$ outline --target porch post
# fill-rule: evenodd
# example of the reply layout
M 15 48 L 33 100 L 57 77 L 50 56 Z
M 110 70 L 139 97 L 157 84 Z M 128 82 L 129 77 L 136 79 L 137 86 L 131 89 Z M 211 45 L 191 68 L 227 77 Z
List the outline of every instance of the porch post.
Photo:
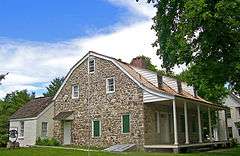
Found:
M 199 143 L 202 143 L 202 135 L 201 122 L 200 108 L 200 107 L 198 104 L 197 106 L 198 120 L 199 136 Z
M 209 133 L 210 141 L 213 141 L 212 136 L 212 129 L 211 116 L 211 112 L 210 108 L 208 108 L 208 112 L 209 126 Z
M 189 138 L 188 125 L 188 119 L 187 108 L 187 104 L 185 100 L 184 102 L 184 109 L 185 123 L 185 143 L 188 144 L 189 144 Z
M 174 144 L 177 145 L 178 145 L 178 141 L 177 126 L 177 119 L 176 106 L 175 99 L 173 99 L 173 115 L 174 129 Z
M 224 110 L 224 114 L 225 124 L 225 137 L 227 138 L 225 138 L 228 142 L 229 140 L 229 134 L 228 129 L 227 118 L 227 114 L 226 110 Z
M 218 109 L 216 112 L 215 110 L 216 118 L 216 141 L 219 141 L 219 122 L 220 118 L 219 120 L 219 114 Z

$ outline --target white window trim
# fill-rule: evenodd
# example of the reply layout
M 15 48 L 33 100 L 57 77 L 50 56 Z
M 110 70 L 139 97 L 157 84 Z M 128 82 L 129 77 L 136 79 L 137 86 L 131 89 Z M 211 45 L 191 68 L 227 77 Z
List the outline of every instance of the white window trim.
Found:
M 109 94 L 114 93 L 116 89 L 115 90 L 116 86 L 115 77 L 109 77 L 111 78 L 107 78 L 106 81 L 106 94 Z M 113 87 L 114 85 L 114 90 L 113 91 L 109 91 L 108 84 L 108 80 L 111 80 L 109 79 L 113 79 L 114 84 Z
M 42 123 L 41 127 L 42 125 L 41 132 L 41 136 L 43 137 L 47 137 L 48 135 L 48 122 L 42 122 Z M 46 134 L 47 135 L 43 136 L 43 123 L 46 123 L 47 127 L 46 128 Z
M 131 114 L 129 113 L 125 113 L 127 114 L 122 114 L 121 117 L 121 133 L 124 134 L 130 134 L 131 130 Z M 125 115 L 129 115 L 129 132 L 125 133 L 123 131 L 123 116 Z
M 74 85 L 72 85 L 72 99 L 78 99 L 79 97 L 80 90 L 79 92 L 80 89 L 80 86 L 76 84 Z M 78 96 L 75 97 L 74 94 L 74 87 L 77 86 L 78 88 Z
M 93 74 L 95 72 L 96 66 L 96 62 L 94 58 L 89 58 L 88 60 L 88 72 L 89 74 Z M 90 62 L 89 64 L 90 61 L 94 61 L 94 71 L 90 72 Z
M 24 121 L 20 121 L 19 124 L 19 128 L 20 126 L 19 131 L 19 136 L 20 140 L 22 138 L 24 138 L 25 126 L 25 122 Z M 23 123 L 23 134 L 21 136 L 21 129 L 22 131 L 21 123 Z
M 102 125 L 100 120 L 96 119 L 92 120 L 92 138 L 100 138 L 102 134 Z M 100 127 L 99 134 L 101 135 L 97 136 L 94 136 L 94 121 L 99 121 L 99 129 Z
M 157 118 L 156 124 L 157 128 L 157 132 L 159 135 L 160 131 L 160 112 L 156 112 Z

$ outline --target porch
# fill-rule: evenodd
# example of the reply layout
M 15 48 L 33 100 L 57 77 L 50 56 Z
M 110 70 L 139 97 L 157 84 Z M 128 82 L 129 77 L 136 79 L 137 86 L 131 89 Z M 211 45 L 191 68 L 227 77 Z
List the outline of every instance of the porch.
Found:
M 179 97 L 175 97 L 174 99 L 170 100 L 158 101 L 154 102 L 144 103 L 144 112 L 145 116 L 144 120 L 145 126 L 145 136 L 144 138 L 145 142 L 144 149 L 147 151 L 159 151 L 172 150 L 175 152 L 183 151 L 191 149 L 206 148 L 213 147 L 226 146 L 228 142 L 228 134 L 226 126 L 227 124 L 225 108 L 217 105 L 207 103 L 189 99 Z M 224 114 L 225 118 L 220 120 L 219 114 Z

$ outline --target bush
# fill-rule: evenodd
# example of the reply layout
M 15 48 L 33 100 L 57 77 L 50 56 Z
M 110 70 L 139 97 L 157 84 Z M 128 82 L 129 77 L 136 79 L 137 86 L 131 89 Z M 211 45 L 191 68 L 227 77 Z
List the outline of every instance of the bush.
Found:
M 53 138 L 44 138 L 38 137 L 36 143 L 36 145 L 49 146 L 59 146 L 60 144 L 60 143 L 57 139 Z
M 236 147 L 238 143 L 237 144 L 237 139 L 236 138 L 232 138 L 231 140 L 230 138 L 230 147 Z

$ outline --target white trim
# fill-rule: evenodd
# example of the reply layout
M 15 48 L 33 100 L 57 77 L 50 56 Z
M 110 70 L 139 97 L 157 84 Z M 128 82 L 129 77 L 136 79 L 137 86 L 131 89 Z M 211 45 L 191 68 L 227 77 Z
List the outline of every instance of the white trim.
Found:
M 79 84 L 73 84 L 72 87 L 72 92 L 71 90 L 72 95 L 72 99 L 78 99 L 79 98 L 80 88 Z M 74 93 L 74 87 L 77 87 L 77 96 L 75 98 Z
M 106 81 L 106 94 L 110 94 L 115 92 L 116 85 L 115 78 L 116 77 L 109 77 L 111 78 L 107 78 Z M 111 80 L 109 79 L 113 79 L 113 84 L 114 90 L 113 91 L 109 91 L 109 87 L 108 80 Z
M 174 99 L 174 95 L 169 94 L 165 93 L 161 93 L 153 91 L 150 89 L 144 86 L 130 75 L 128 72 L 115 62 L 116 61 L 110 58 L 106 57 L 105 57 L 101 55 L 95 54 L 97 53 L 88 52 L 88 54 L 87 54 L 79 61 L 73 66 L 67 75 L 63 83 L 55 95 L 53 99 L 54 100 L 56 99 L 63 87 L 66 83 L 71 75 L 75 69 L 87 59 L 90 55 L 93 56 L 104 59 L 110 61 L 115 65 L 131 79 L 140 87 L 145 90 L 153 94 L 158 96 L 163 97 L 170 99 Z
M 121 117 L 121 134 L 130 134 L 131 130 L 131 114 L 129 113 L 124 113 L 126 114 L 122 114 Z M 125 133 L 123 131 L 123 116 L 125 115 L 129 115 L 129 132 Z
M 92 74 L 95 73 L 96 65 L 96 63 L 95 58 L 93 58 L 89 57 L 88 60 L 88 74 Z M 94 61 L 94 71 L 90 72 L 90 64 L 89 63 L 90 61 Z
M 99 119 L 96 119 L 92 120 L 92 138 L 100 138 L 102 134 L 102 125 L 100 120 Z M 94 121 L 99 121 L 99 136 L 94 136 Z

